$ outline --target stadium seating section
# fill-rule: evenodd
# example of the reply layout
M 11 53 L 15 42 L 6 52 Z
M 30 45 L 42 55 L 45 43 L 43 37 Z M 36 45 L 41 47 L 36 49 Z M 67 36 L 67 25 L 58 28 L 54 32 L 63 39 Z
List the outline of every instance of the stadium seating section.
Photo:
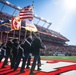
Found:
M 41 55 L 44 55 L 49 56 L 47 55 L 52 56 L 53 55 L 54 56 L 58 56 L 59 55 L 64 56 L 62 55 L 69 56 L 75 56 L 76 54 L 76 46 L 71 46 L 66 44 L 67 41 L 70 41 L 68 39 L 59 33 L 55 31 L 48 29 L 44 27 L 42 27 L 39 25 L 35 24 L 39 31 L 43 33 L 40 33 L 40 36 L 43 42 L 46 46 L 46 49 L 45 50 L 41 50 Z M 4 20 L 11 19 L 13 16 L 10 15 L 0 11 L 0 20 Z M 26 29 L 21 29 L 21 40 L 24 38 L 25 30 Z M 3 32 L 3 39 L 2 37 L 3 43 L 6 39 L 6 34 L 7 33 Z M 20 36 L 19 35 L 19 31 L 16 31 L 15 34 L 16 37 Z M 12 30 L 9 34 L 9 36 L 13 37 L 12 36 L 13 32 Z M 21 25 L 24 26 L 24 22 L 23 21 Z

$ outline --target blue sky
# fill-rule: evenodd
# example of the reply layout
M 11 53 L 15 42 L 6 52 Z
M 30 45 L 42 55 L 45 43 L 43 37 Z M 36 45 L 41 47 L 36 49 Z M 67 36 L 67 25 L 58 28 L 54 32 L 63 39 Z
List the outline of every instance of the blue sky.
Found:
M 22 8 L 25 6 L 32 4 L 33 1 L 34 1 L 34 13 L 40 17 L 41 17 L 52 22 L 52 24 L 49 29 L 51 29 L 58 32 L 69 39 L 70 41 L 71 42 L 66 42 L 70 45 L 76 45 L 76 0 L 10 0 L 6 0 L 13 4 L 17 6 L 20 6 Z M 1 11 L 4 11 L 10 14 L 14 12 L 12 11 L 15 10 L 8 7 L 9 8 L 8 11 L 6 7 L 3 7 L 5 8 Z M 17 12 L 13 15 L 18 15 L 18 12 Z M 2 5 L 0 3 L 0 9 Z

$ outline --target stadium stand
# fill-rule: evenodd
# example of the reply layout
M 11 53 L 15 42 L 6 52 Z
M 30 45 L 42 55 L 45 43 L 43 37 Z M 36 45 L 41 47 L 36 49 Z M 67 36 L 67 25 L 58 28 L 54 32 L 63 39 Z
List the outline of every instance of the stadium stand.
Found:
M 66 42 L 69 41 L 68 39 L 59 33 L 55 31 L 48 29 L 44 27 L 42 27 L 39 25 L 37 25 L 35 24 L 39 31 L 40 35 L 41 38 L 43 42 L 46 46 L 46 49 L 45 50 L 41 50 L 41 55 L 52 56 L 52 55 L 55 56 L 59 56 L 57 55 L 62 56 L 75 56 L 76 54 L 76 46 L 72 46 L 66 45 Z M 13 17 L 10 15 L 0 11 L 0 20 L 5 20 L 10 19 Z M 21 39 L 25 38 L 24 37 L 25 31 L 26 30 L 22 28 L 21 31 Z M 2 40 L 4 40 L 1 42 L 5 42 L 6 40 L 6 34 L 7 33 L 3 32 L 3 36 Z M 18 37 L 19 35 L 19 31 L 15 31 L 15 37 Z M 12 37 L 13 32 L 12 30 L 9 34 L 9 37 Z M 24 23 L 23 21 L 21 25 L 22 25 L 23 27 Z

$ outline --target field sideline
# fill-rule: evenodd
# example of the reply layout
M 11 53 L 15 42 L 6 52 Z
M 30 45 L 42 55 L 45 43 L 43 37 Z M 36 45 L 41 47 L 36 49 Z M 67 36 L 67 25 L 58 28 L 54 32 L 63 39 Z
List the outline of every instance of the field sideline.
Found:
M 50 60 L 65 60 L 76 61 L 76 56 L 41 56 L 41 59 Z
M 37 63 L 35 69 L 34 71 L 35 75 L 76 75 L 76 56 L 41 56 L 41 64 L 42 64 L 40 68 L 41 68 L 41 71 L 37 71 Z M 8 61 L 8 65 L 5 66 L 5 68 L 1 68 L 1 67 L 3 63 L 2 61 L 0 64 L 0 75 L 29 75 L 30 71 L 30 69 L 26 69 L 26 65 L 25 67 L 25 70 L 24 71 L 26 72 L 20 73 L 19 74 L 21 66 L 22 62 L 23 61 L 21 61 L 17 70 L 18 71 L 13 71 L 13 69 L 10 69 L 10 62 L 8 59 L 9 63 Z M 33 63 L 32 59 L 31 61 L 30 68 L 32 65 L 31 64 Z

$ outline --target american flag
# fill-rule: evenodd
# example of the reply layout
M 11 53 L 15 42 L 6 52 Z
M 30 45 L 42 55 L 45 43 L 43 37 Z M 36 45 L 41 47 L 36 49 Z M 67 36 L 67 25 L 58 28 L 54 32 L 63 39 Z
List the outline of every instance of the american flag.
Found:
M 26 19 L 27 19 L 33 20 L 33 5 L 28 5 L 30 6 L 25 7 L 20 11 L 19 15 L 21 20 Z

